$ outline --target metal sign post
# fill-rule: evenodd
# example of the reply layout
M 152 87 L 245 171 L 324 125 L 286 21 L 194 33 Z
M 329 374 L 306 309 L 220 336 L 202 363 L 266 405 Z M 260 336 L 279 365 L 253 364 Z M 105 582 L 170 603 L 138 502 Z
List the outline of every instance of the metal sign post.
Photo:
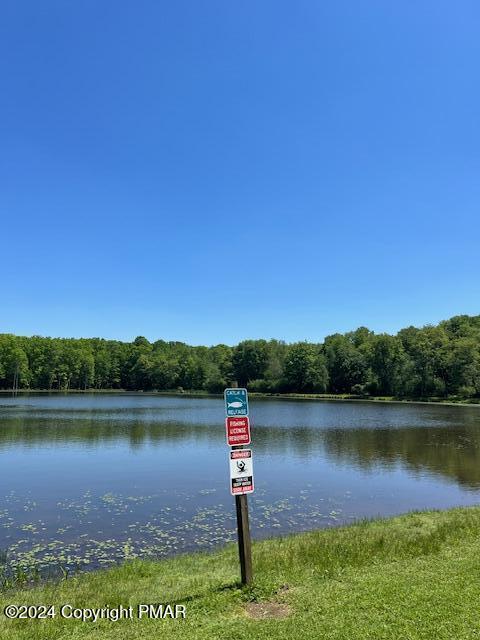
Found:
M 249 522 L 247 493 L 252 493 L 254 489 L 253 466 L 252 453 L 251 449 L 245 449 L 239 444 L 234 445 L 233 442 L 249 444 L 250 440 L 250 427 L 248 417 L 248 395 L 246 389 L 230 388 L 225 390 L 225 398 L 227 443 L 233 445 L 229 457 L 230 467 L 230 491 L 235 497 L 239 555 L 241 571 L 241 581 L 244 586 L 252 583 L 253 577 L 251 546 L 251 540 Z

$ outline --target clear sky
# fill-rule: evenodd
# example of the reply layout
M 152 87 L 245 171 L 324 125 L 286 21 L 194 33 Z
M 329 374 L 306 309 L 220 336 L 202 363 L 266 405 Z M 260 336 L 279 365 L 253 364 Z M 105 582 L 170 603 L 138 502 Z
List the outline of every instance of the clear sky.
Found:
M 133 339 L 136 335 L 207 344 L 259 337 L 319 341 L 327 334 L 365 325 L 377 331 L 394 332 L 405 325 L 433 323 L 459 313 L 480 314 L 480 4 L 476 1 L 427 0 L 422 2 L 275 0 L 240 2 L 219 1 L 2 0 L 0 23 L 0 332 Z

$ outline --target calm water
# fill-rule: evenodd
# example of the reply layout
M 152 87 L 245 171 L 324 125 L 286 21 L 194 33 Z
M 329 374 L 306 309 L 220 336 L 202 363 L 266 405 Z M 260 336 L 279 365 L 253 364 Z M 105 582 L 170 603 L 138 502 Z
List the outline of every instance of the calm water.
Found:
M 234 505 L 228 489 L 228 448 L 225 443 L 223 399 L 170 397 L 139 394 L 87 395 L 0 397 L 0 546 L 13 564 L 39 564 L 43 569 L 61 565 L 86 568 L 102 566 L 134 556 L 161 556 L 198 548 L 208 548 L 235 539 Z M 255 538 L 345 523 L 366 516 L 389 515 L 417 509 L 477 504 L 480 497 L 480 407 L 271 400 L 252 400 L 251 405 L 256 492 L 250 498 L 252 532 Z

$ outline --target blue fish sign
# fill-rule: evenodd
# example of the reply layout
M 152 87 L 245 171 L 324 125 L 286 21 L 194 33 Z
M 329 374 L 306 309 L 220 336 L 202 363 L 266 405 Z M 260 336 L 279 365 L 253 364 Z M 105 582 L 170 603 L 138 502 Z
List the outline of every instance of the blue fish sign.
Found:
M 247 390 L 243 388 L 228 388 L 224 391 L 226 414 L 228 416 L 248 416 L 248 397 Z

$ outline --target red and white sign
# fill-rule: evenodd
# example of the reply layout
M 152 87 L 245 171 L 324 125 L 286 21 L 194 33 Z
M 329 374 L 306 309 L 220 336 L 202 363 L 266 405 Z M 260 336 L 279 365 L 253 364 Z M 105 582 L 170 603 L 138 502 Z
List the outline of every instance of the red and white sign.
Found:
M 227 442 L 229 446 L 243 445 L 247 445 L 251 442 L 249 418 L 245 416 L 226 417 L 226 432 Z
M 230 450 L 230 468 L 231 490 L 232 495 L 236 495 L 252 493 L 254 490 L 253 467 L 252 453 L 251 449 Z

